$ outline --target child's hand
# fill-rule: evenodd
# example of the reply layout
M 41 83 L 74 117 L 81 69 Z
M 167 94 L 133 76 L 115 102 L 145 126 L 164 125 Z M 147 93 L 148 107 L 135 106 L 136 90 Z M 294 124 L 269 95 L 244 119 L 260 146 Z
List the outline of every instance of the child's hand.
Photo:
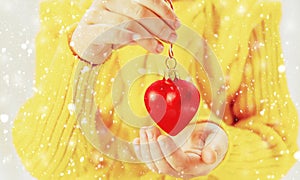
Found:
M 177 37 L 175 30 L 180 26 L 180 24 L 174 12 L 164 0 L 159 1 L 155 0 L 106 0 L 95 0 L 92 5 L 85 14 L 78 25 L 72 36 L 70 45 L 72 48 L 81 58 L 94 64 L 101 64 L 106 60 L 113 50 L 129 44 L 137 44 L 149 51 L 155 53 L 160 53 L 164 49 L 163 44 L 159 41 L 170 42 L 174 42 Z
M 226 133 L 218 126 L 212 123 L 201 123 L 196 125 L 196 127 L 190 137 L 182 147 L 177 147 L 173 139 L 167 136 L 161 134 L 159 130 L 155 127 L 148 127 L 140 129 L 140 138 L 134 139 L 134 147 L 137 157 L 146 164 L 153 171 L 163 174 L 167 174 L 175 177 L 188 178 L 207 175 L 211 171 L 223 160 L 228 148 L 228 139 Z

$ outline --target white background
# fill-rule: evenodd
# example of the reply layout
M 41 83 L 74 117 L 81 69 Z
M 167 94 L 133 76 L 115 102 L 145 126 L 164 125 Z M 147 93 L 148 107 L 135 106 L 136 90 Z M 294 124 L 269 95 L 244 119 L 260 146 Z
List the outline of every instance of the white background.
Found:
M 38 30 L 39 23 L 38 16 L 38 2 L 31 0 L 0 0 L 0 90 L 0 179 L 5 180 L 34 179 L 24 169 L 14 150 L 12 143 L 11 131 L 12 123 L 17 112 L 21 105 L 33 94 L 35 49 L 34 48 L 34 38 Z M 284 56 L 286 60 L 286 68 L 288 81 L 290 90 L 293 100 L 297 107 L 299 114 L 300 114 L 300 49 L 300 1 L 294 0 L 283 0 L 283 16 L 281 26 L 282 43 L 284 51 Z M 284 179 L 300 179 L 300 162 L 298 162 Z M 300 132 L 298 138 L 298 144 L 300 144 Z

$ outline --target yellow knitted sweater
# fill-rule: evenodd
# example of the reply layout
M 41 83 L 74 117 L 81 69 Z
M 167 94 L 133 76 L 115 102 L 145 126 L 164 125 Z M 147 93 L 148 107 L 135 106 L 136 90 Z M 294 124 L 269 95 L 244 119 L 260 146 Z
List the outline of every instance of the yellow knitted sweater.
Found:
M 175 11 L 182 23 L 188 26 L 206 40 L 218 58 L 223 71 L 225 73 L 228 87 L 226 108 L 223 127 L 228 134 L 230 147 L 225 159 L 220 165 L 207 176 L 197 179 L 264 179 L 271 178 L 280 179 L 288 171 L 295 161 L 292 155 L 297 149 L 296 139 L 298 131 L 298 117 L 287 88 L 285 73 L 279 70 L 279 66 L 284 65 L 280 41 L 279 26 L 281 14 L 281 3 L 277 1 L 262 1 L 252 0 L 242 1 L 224 0 L 220 1 L 210 0 L 174 1 Z M 70 113 L 70 105 L 73 101 L 74 92 L 85 91 L 74 85 L 78 68 L 90 67 L 91 71 L 82 75 L 81 80 L 91 84 L 96 84 L 94 88 L 97 93 L 94 100 L 99 107 L 106 126 L 117 136 L 126 140 L 131 141 L 138 136 L 138 130 L 123 123 L 119 116 L 115 113 L 111 98 L 112 80 L 120 69 L 129 59 L 148 53 L 140 47 L 127 46 L 113 53 L 111 57 L 100 67 L 92 67 L 73 56 L 68 43 L 72 31 L 90 5 L 92 0 L 45 0 L 40 3 L 40 16 L 41 24 L 40 31 L 36 39 L 36 94 L 21 107 L 14 123 L 13 134 L 14 145 L 26 169 L 35 177 L 41 179 L 169 179 L 173 177 L 153 173 L 148 170 L 145 165 L 127 163 L 111 159 L 102 154 L 86 139 L 78 125 L 76 113 Z M 196 74 L 200 69 L 186 52 L 175 48 L 175 54 L 180 64 L 186 68 L 193 77 L 197 86 L 204 93 L 205 82 Z M 134 112 L 141 114 L 146 113 L 143 103 L 143 94 L 146 86 L 153 82 L 153 78 L 142 78 L 138 80 L 145 83 L 145 87 L 135 86 L 132 90 L 129 100 Z M 203 113 L 197 118 L 201 119 L 207 114 L 205 108 L 201 106 Z M 209 103 L 209 93 L 203 99 Z M 77 109 L 90 107 L 75 107 Z

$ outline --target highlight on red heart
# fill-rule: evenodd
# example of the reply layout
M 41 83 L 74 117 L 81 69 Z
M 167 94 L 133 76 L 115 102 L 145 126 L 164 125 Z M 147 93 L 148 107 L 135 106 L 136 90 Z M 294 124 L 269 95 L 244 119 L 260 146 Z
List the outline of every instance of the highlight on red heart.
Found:
M 146 91 L 144 97 L 145 106 L 151 117 L 154 121 L 161 129 L 167 133 L 172 136 L 176 135 L 184 129 L 194 117 L 198 109 L 200 101 L 200 94 L 197 88 L 190 82 L 184 80 L 178 79 L 173 80 L 164 78 L 161 80 L 156 81 L 149 86 Z

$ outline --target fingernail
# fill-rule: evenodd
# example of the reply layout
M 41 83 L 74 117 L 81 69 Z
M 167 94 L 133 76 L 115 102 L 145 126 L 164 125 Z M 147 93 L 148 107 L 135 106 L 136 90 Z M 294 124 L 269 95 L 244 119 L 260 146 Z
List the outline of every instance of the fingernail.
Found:
M 168 37 L 170 38 L 168 38 L 171 43 L 174 43 L 176 41 L 177 37 L 178 36 L 174 33 L 173 33 Z
M 176 19 L 174 24 L 175 28 L 176 29 L 177 29 L 181 26 L 181 22 L 177 19 Z
M 147 134 L 149 140 L 152 139 L 153 139 L 153 135 L 150 129 L 149 131 L 148 129 Z
M 156 48 L 156 52 L 159 53 L 161 53 L 163 51 L 164 47 L 162 44 L 158 44 Z
M 139 138 L 135 138 L 133 141 L 134 146 L 135 145 L 138 145 L 139 143 Z
M 146 139 L 146 136 L 145 131 L 142 127 L 140 130 L 140 135 L 141 139 Z

